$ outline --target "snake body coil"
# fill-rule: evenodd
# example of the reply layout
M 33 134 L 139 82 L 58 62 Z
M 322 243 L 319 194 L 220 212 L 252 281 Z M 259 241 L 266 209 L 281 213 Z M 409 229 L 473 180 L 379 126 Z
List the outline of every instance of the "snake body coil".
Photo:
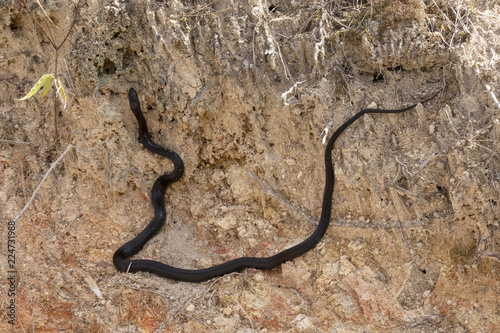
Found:
M 307 239 L 296 245 L 270 257 L 241 257 L 209 268 L 194 270 L 177 268 L 157 261 L 138 259 L 130 260 L 128 259 L 140 251 L 146 243 L 160 231 L 166 221 L 165 198 L 165 193 L 168 186 L 181 178 L 184 171 L 184 165 L 182 160 L 175 152 L 157 145 L 152 139 L 142 112 L 136 91 L 132 87 L 128 95 L 130 106 L 139 124 L 139 140 L 145 148 L 156 154 L 163 156 L 171 160 L 174 165 L 173 171 L 159 177 L 154 183 L 151 194 L 151 198 L 154 209 L 154 217 L 146 228 L 136 237 L 122 246 L 114 253 L 113 262 L 116 268 L 122 272 L 134 272 L 141 271 L 150 272 L 171 279 L 195 282 L 204 281 L 219 276 L 247 268 L 268 269 L 274 268 L 303 254 L 315 247 L 325 234 L 330 223 L 333 190 L 334 186 L 334 173 L 331 154 L 335 142 L 342 132 L 360 117 L 367 113 L 400 113 L 414 108 L 417 104 L 395 110 L 373 109 L 365 109 L 360 111 L 339 127 L 330 138 L 326 147 L 324 156 L 326 177 L 321 214 L 318 225 L 314 231 Z M 433 99 L 437 94 L 423 102 Z

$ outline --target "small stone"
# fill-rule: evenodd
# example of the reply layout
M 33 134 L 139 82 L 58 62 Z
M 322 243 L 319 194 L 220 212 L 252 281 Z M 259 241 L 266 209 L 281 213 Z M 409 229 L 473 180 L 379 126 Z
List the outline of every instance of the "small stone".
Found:
M 311 327 L 312 324 L 308 317 L 303 314 L 298 314 L 294 320 L 298 329 L 302 331 L 305 330 L 306 330 Z
M 202 258 L 204 259 L 200 259 L 199 264 L 200 267 L 203 268 L 209 267 L 213 266 L 213 262 L 212 259 L 208 258 Z
M 189 303 L 185 309 L 187 312 L 193 312 L 195 310 L 195 306 L 191 303 Z
M 236 217 L 232 215 L 228 215 L 224 217 L 216 222 L 215 224 L 219 227 L 226 231 L 236 227 L 237 223 Z
M 263 273 L 262 275 L 259 271 L 258 273 L 256 273 L 253 277 L 253 279 L 257 282 L 262 282 L 264 279 Z
M 225 175 L 224 171 L 220 170 L 221 169 L 217 169 L 213 172 L 212 176 L 212 180 L 217 183 L 219 183 L 223 180 L 224 180 L 226 176 Z

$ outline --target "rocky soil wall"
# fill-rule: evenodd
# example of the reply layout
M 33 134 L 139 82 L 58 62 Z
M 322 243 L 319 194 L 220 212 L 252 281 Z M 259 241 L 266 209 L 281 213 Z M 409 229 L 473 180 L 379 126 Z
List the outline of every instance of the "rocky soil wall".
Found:
M 54 72 L 55 53 L 45 30 L 44 14 L 33 1 L 30 8 L 41 26 L 36 25 L 21 2 L 0 0 L 0 244 L 8 243 L 8 223 L 21 211 L 53 162 L 70 145 L 74 145 L 47 177 L 28 209 L 16 222 L 16 326 L 8 325 L 8 252 L 4 244 L 0 256 L 2 312 L 0 330 L 25 332 L 500 332 L 500 204 L 500 109 L 484 85 L 500 96 L 500 4 L 490 0 L 301 1 L 291 0 L 167 0 L 81 0 L 79 14 L 69 38 L 59 52 L 58 73 L 69 97 L 66 110 L 57 102 L 58 142 L 55 138 L 53 98 L 39 95 L 18 102 L 42 75 Z M 138 127 L 126 96 L 130 87 L 137 89 L 154 141 L 179 153 L 187 167 L 183 178 L 166 191 L 167 224 L 137 257 L 150 258 L 186 268 L 203 268 L 242 256 L 268 256 L 300 242 L 313 232 L 321 211 L 324 182 L 324 148 L 321 133 L 330 122 L 333 130 L 364 107 L 397 108 L 416 103 L 439 91 L 437 98 L 401 115 L 365 115 L 341 136 L 333 152 L 336 176 L 331 227 L 317 248 L 269 272 L 249 269 L 202 283 L 176 282 L 147 273 L 119 274 L 110 261 L 115 250 L 140 232 L 153 216 L 149 193 L 156 178 L 172 169 L 170 161 L 146 151 L 137 140 Z M 75 4 L 71 1 L 39 1 L 58 29 L 49 23 L 55 39 L 60 42 L 71 24 Z M 100 300 L 89 286 L 95 281 L 103 296 Z

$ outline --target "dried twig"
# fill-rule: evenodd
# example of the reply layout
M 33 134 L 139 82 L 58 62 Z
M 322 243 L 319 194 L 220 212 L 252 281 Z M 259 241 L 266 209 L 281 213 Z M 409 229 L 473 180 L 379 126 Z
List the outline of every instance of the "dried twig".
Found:
M 23 164 L 23 160 L 20 156 L 19 160 L 20 164 L 20 175 L 22 191 L 22 196 L 25 197 L 27 192 L 26 189 L 25 184 L 24 169 Z
M 391 187 L 402 193 L 407 195 L 407 196 L 419 198 L 417 199 L 421 200 L 422 204 L 426 205 L 427 203 L 428 202 L 417 193 L 409 191 L 410 190 L 405 189 L 398 185 L 395 184 L 391 186 Z
M 191 101 L 189 105 L 189 106 L 193 106 L 198 103 L 199 100 L 202 96 L 204 92 L 208 87 L 209 86 L 208 84 L 204 84 L 196 94 L 194 98 Z
M 22 323 L 20 316 L 19 318 L 19 314 L 20 313 L 16 312 L 17 321 L 20 325 L 23 333 L 27 332 L 26 331 L 23 326 Z
M 496 252 L 480 252 L 480 255 L 496 260 L 500 262 L 500 253 Z
M 253 65 L 256 66 L 256 59 L 255 42 L 255 37 L 256 33 L 261 21 L 260 16 L 259 19 L 255 26 L 253 31 L 252 44 L 252 57 Z
M 435 153 L 433 153 L 424 161 L 418 166 L 418 169 L 422 169 L 430 162 L 439 157 L 445 156 L 443 154 Z
M 5 143 L 20 144 L 25 144 L 30 145 L 30 143 L 28 142 L 20 141 L 8 140 L 0 139 L 0 142 Z
M 486 251 L 486 250 L 489 246 L 489 242 L 490 238 L 492 238 L 493 234 L 491 234 L 485 237 L 480 237 L 480 239 L 478 243 L 478 248 L 477 250 L 479 254 L 488 258 L 496 260 L 500 262 L 500 253 L 494 251 L 494 247 L 495 243 L 494 242 L 494 238 L 491 245 L 492 249 L 492 251 Z
M 485 84 L 485 87 L 487 91 L 490 95 L 494 102 L 500 110 L 500 104 L 498 100 L 493 92 L 491 88 L 488 84 Z
M 238 306 L 242 311 L 245 315 L 249 321 L 251 325 L 252 329 L 253 330 L 254 330 L 254 326 L 252 321 L 248 314 L 239 302 L 238 299 L 237 295 L 237 291 L 238 285 L 236 285 L 235 288 L 234 298 L 236 303 Z
M 286 207 L 304 216 L 312 223 L 317 224 L 317 220 L 309 216 L 300 208 L 296 206 L 289 201 L 284 198 L 275 191 L 261 181 L 256 175 L 249 171 L 247 171 L 247 174 L 266 192 Z
M 419 221 L 410 222 L 404 223 L 395 223 L 387 225 L 375 223 L 354 222 L 352 221 L 347 222 L 338 221 L 334 221 L 330 222 L 330 225 L 341 227 L 361 228 L 364 229 L 387 229 L 412 227 L 425 225 L 429 223 L 430 219 L 426 218 Z
M 109 169 L 106 177 L 105 188 L 105 196 L 108 197 L 108 189 L 109 187 L 110 177 L 113 167 L 112 159 L 111 154 L 109 150 L 109 148 L 107 151 L 109 163 Z
M 276 45 L 278 49 L 278 54 L 281 62 L 284 69 L 284 73 L 286 78 L 289 79 L 293 82 L 294 81 L 293 77 L 292 77 L 287 65 L 284 60 L 282 55 L 280 47 L 278 42 L 272 36 L 272 40 Z
M 398 219 L 398 223 L 401 231 L 403 240 L 406 246 L 407 248 L 408 246 L 407 239 L 406 237 L 403 223 L 402 223 L 395 205 L 393 201 L 391 199 L 391 203 L 395 213 Z
M 34 199 L 35 196 L 46 179 L 50 173 L 58 163 L 66 154 L 73 146 L 74 145 L 69 144 L 66 149 L 59 157 L 55 162 L 53 162 L 51 166 L 45 174 L 41 181 L 33 193 L 29 201 L 28 202 L 18 215 L 12 220 L 13 222 L 17 221 L 30 205 Z
M 461 137 L 461 136 L 458 132 L 453 124 L 453 123 L 447 110 L 447 107 L 443 108 L 443 110 L 444 110 L 446 114 L 453 131 L 454 131 L 455 134 L 457 134 L 457 136 Z
M 303 80 L 305 81 L 300 81 L 295 83 L 292 87 L 281 95 L 281 97 L 283 101 L 285 106 L 291 105 L 290 104 L 288 101 L 287 96 L 292 93 L 293 93 L 295 88 L 300 84 L 302 84 L 306 82 L 308 80 Z
M 32 332 L 35 332 L 35 313 L 36 297 L 36 292 L 33 293 L 33 297 L 32 314 Z

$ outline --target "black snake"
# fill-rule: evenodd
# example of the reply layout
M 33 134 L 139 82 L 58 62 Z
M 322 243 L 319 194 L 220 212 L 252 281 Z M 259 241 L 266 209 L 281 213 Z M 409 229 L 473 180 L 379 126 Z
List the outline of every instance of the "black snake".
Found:
M 181 178 L 184 171 L 184 165 L 182 159 L 174 152 L 158 145 L 153 141 L 149 132 L 146 121 L 140 107 L 139 100 L 135 89 L 131 88 L 128 95 L 130 106 L 139 124 L 139 140 L 145 148 L 156 154 L 166 157 L 171 160 L 174 166 L 174 170 L 159 177 L 154 183 L 151 194 L 151 198 L 154 209 L 154 216 L 146 228 L 136 237 L 122 246 L 114 253 L 113 262 L 116 268 L 122 272 L 133 272 L 142 271 L 154 273 L 160 276 L 172 279 L 196 282 L 204 281 L 212 278 L 247 268 L 268 269 L 274 268 L 303 254 L 315 247 L 325 234 L 329 225 L 331 215 L 332 197 L 334 185 L 334 172 L 332 164 L 332 152 L 335 142 L 342 132 L 360 117 L 367 113 L 400 113 L 414 108 L 417 104 L 396 110 L 374 109 L 364 109 L 360 111 L 344 123 L 336 130 L 327 143 L 324 156 L 326 177 L 321 214 L 318 225 L 314 231 L 307 239 L 296 245 L 270 257 L 241 257 L 209 268 L 192 270 L 177 268 L 157 261 L 140 259 L 128 260 L 134 255 L 140 251 L 146 243 L 160 231 L 166 221 L 165 198 L 165 193 L 168 186 Z M 421 103 L 424 103 L 434 98 L 436 94 Z

